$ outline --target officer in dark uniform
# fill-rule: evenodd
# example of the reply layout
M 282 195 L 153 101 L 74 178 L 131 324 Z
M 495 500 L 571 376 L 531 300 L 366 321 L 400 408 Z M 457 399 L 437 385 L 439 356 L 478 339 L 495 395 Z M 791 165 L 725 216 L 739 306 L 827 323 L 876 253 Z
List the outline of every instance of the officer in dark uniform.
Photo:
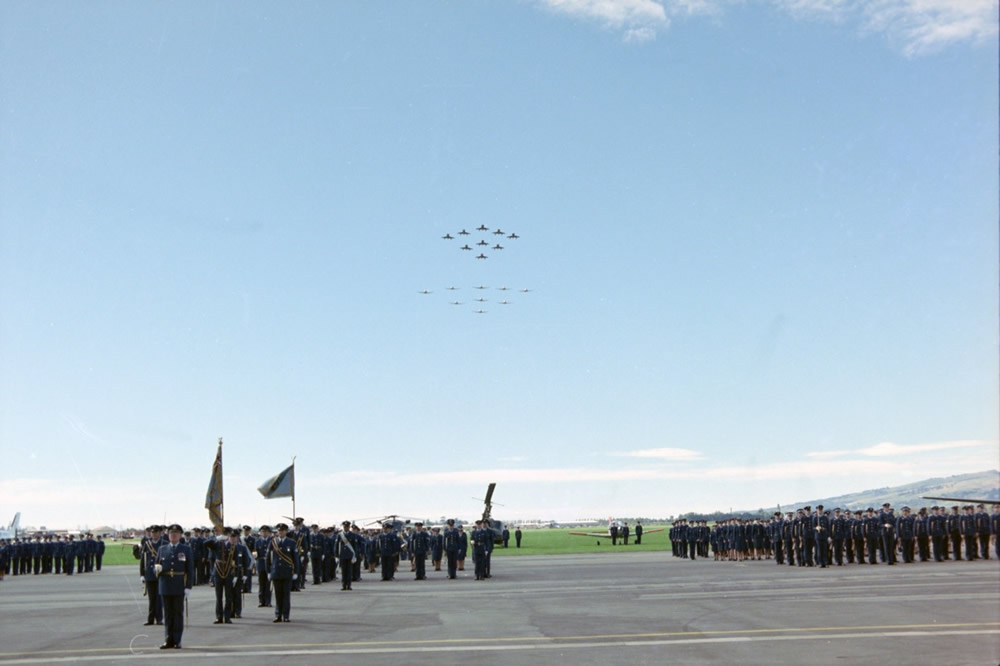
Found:
M 256 548 L 256 539 L 252 534 L 252 527 L 249 525 L 243 525 L 243 534 L 240 538 L 240 542 L 245 548 L 245 556 L 249 556 L 251 562 L 251 566 L 244 567 L 246 572 L 242 592 L 246 594 L 252 594 L 252 590 L 253 574 L 256 569 L 256 559 L 252 554 Z
M 464 529 L 464 525 L 459 524 L 457 529 L 458 531 L 458 540 L 457 569 L 459 571 L 464 571 L 464 563 L 468 553 L 469 543 L 469 537 Z
M 351 538 L 351 524 L 349 520 L 342 523 L 343 530 L 338 534 L 338 545 L 339 561 L 341 569 L 342 590 L 352 590 L 353 568 L 353 562 L 360 561 L 362 554 L 357 550 L 354 542 Z
M 795 514 L 792 512 L 787 512 L 785 519 L 782 525 L 782 536 L 784 544 L 784 550 L 787 557 L 789 566 L 795 566 L 796 562 L 796 555 L 794 531 L 795 523 Z
M 336 535 L 337 531 L 335 527 L 328 527 L 322 530 L 324 538 L 324 569 L 322 579 L 323 582 L 328 582 L 336 580 L 337 576 L 336 572 L 339 564 L 337 557 L 337 545 L 338 543 Z
M 990 518 L 991 530 L 993 535 L 994 547 L 994 551 L 997 558 L 1000 559 L 1000 504 L 994 504 Z
M 919 556 L 921 562 L 927 562 L 930 558 L 930 517 L 925 506 L 918 510 L 914 523 L 917 549 Z
M 947 542 L 948 536 L 947 517 L 944 513 L 944 507 L 932 506 L 929 521 L 929 526 L 933 557 L 936 562 L 942 562 L 947 557 Z
M 163 624 L 163 608 L 159 596 L 159 585 L 155 568 L 156 560 L 160 546 L 165 544 L 168 540 L 162 538 L 162 526 L 153 524 L 149 529 L 149 536 L 143 538 L 140 544 L 140 576 L 145 588 L 145 593 L 148 599 L 147 621 L 143 625 Z M 67 573 L 72 573 L 72 561 L 67 568 Z
M 380 561 L 381 571 L 381 581 L 387 581 L 394 580 L 396 558 L 401 549 L 401 541 L 399 536 L 393 529 L 392 523 L 386 522 L 383 526 L 383 532 L 378 536 L 377 544 Z
M 298 579 L 300 571 L 300 560 L 296 542 L 288 537 L 288 525 L 280 522 L 276 527 L 279 536 L 272 538 L 267 552 L 269 576 L 274 586 L 275 612 L 274 623 L 290 622 L 290 613 L 291 585 Z
M 161 649 L 180 648 L 184 625 L 184 602 L 190 591 L 194 579 L 193 554 L 189 546 L 180 542 L 183 530 L 179 524 L 172 524 L 168 529 L 168 543 L 159 546 L 154 566 L 158 579 L 158 592 L 163 605 L 163 614 L 165 630 L 165 642 L 160 647 Z
M 893 507 L 885 503 L 880 517 L 883 552 L 884 561 L 889 565 L 893 565 L 897 562 L 896 553 L 896 518 Z
M 844 562 L 844 549 L 845 537 L 847 530 L 847 524 L 845 519 L 841 514 L 841 509 L 838 507 L 834 509 L 833 516 L 830 520 L 830 536 L 832 540 L 832 554 L 831 563 L 835 562 L 838 566 L 842 566 Z
M 966 555 L 967 561 L 972 561 L 978 559 L 977 546 L 977 534 L 974 510 L 972 505 L 966 505 L 960 520 L 961 531 L 965 541 Z
M 510 536 L 509 528 L 505 527 L 503 528 L 501 536 L 502 536 L 503 548 L 508 548 L 508 544 Z
M 610 535 L 612 542 L 612 546 L 617 545 L 617 541 L 619 532 L 618 526 L 616 522 L 612 522 L 610 526 Z M 477 529 L 480 529 L 477 522 Z
M 415 524 L 415 530 L 411 536 L 410 547 L 412 550 L 411 555 L 414 561 L 415 567 L 415 580 L 423 580 L 426 578 L 425 567 L 427 554 L 431 547 L 431 535 L 423 529 L 423 523 L 418 520 Z
M 100 572 L 102 565 L 102 560 L 106 549 L 106 545 L 101 535 L 98 534 L 96 544 L 96 570 Z
M 962 530 L 961 519 L 958 506 L 953 506 L 949 515 L 947 524 L 951 543 L 953 560 L 957 561 L 961 559 Z
M 457 563 L 457 559 L 459 548 L 459 535 L 454 526 L 454 519 L 448 519 L 443 538 L 444 550 L 447 562 L 448 579 L 456 579 Z
M 255 540 L 252 555 L 255 559 L 258 578 L 258 607 L 271 607 L 271 588 L 267 561 L 268 559 L 268 551 L 271 541 L 271 528 L 267 525 L 262 525 L 259 530 L 259 535 Z
M 813 519 L 813 530 L 815 538 L 815 543 L 816 563 L 822 568 L 826 568 L 829 561 L 829 547 L 831 536 L 830 518 L 822 505 L 817 505 L 816 512 Z
M 322 584 L 323 561 L 325 546 L 325 538 L 320 532 L 318 524 L 312 524 L 309 536 L 310 549 L 309 551 L 312 570 L 313 584 L 318 585 Z
M 974 519 L 976 527 L 976 533 L 978 538 L 980 550 L 979 551 L 979 557 L 985 560 L 989 560 L 989 546 L 991 530 L 991 521 L 990 516 L 986 512 L 983 503 L 976 506 L 977 511 L 974 515 Z
M 516 548 L 520 548 L 521 546 L 522 533 L 520 527 L 515 528 L 515 536 Z
M 360 527 L 356 524 L 352 523 L 350 536 L 355 552 L 355 558 L 352 567 L 352 581 L 357 582 L 361 581 L 361 574 L 362 558 L 370 562 L 374 562 L 375 554 L 374 542 L 361 533 Z M 375 569 L 372 564 L 372 571 Z
M 862 510 L 856 510 L 851 529 L 854 542 L 854 548 L 856 556 L 856 560 L 858 564 L 865 564 L 865 520 Z
M 482 521 L 476 521 L 475 528 L 470 535 L 471 543 L 473 551 L 473 558 L 475 565 L 475 580 L 486 580 L 486 542 L 493 539 L 487 536 L 488 530 L 482 529 Z
M 914 560 L 914 544 L 916 533 L 915 518 L 911 514 L 911 510 L 907 505 L 901 508 L 902 515 L 896 519 L 895 529 L 896 533 L 895 535 L 901 545 L 902 557 L 904 563 L 912 563 Z
M 641 540 L 643 532 L 643 527 L 641 523 L 637 521 L 635 529 L 635 545 L 641 545 Z
M 308 568 L 311 543 L 309 528 L 305 526 L 303 517 L 298 517 L 294 519 L 294 533 L 289 535 L 295 540 L 299 559 L 299 566 L 298 570 L 300 574 L 297 579 L 293 583 L 291 589 L 293 591 L 305 590 L 305 579 Z
M 241 586 L 243 572 L 241 568 L 241 559 L 238 554 L 239 531 L 234 528 L 226 528 L 225 533 L 228 537 L 225 541 L 217 542 L 211 551 L 212 567 L 211 584 L 214 588 L 216 597 L 215 624 L 231 624 L 234 613 L 234 596 L 237 586 Z

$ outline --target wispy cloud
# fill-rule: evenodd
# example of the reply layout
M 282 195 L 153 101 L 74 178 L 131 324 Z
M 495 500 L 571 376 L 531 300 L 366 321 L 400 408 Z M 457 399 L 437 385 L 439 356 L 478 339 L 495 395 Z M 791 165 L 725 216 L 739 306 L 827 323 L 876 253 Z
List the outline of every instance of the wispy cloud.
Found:
M 881 34 L 909 57 L 936 51 L 956 42 L 982 43 L 997 36 L 997 0 L 770 0 L 773 6 L 800 19 L 829 21 L 855 27 L 860 34 Z M 607 29 L 621 31 L 623 40 L 629 42 L 644 42 L 652 40 L 671 26 L 673 16 L 720 15 L 729 5 L 737 4 L 739 0 L 537 0 L 540 5 L 556 13 L 600 24 Z
M 898 444 L 890 442 L 882 442 L 872 446 L 858 449 L 810 452 L 806 454 L 807 458 L 825 460 L 855 455 L 860 455 L 870 457 L 884 457 L 905 455 L 915 453 L 953 449 L 997 446 L 996 442 L 985 440 L 958 440 L 952 441 L 911 444 Z
M 688 461 L 697 460 L 703 458 L 702 454 L 694 450 L 679 448 L 655 448 L 653 449 L 646 449 L 610 454 L 613 456 L 624 457 L 645 458 L 680 461 Z

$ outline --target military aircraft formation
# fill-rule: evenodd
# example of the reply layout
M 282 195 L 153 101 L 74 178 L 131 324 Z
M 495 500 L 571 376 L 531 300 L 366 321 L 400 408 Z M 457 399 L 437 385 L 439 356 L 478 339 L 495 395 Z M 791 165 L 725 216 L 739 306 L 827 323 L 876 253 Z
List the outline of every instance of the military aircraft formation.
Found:
M 498 252 L 502 251 L 506 248 L 497 241 L 490 242 L 484 238 L 474 244 L 485 249 L 474 258 L 481 260 L 489 259 L 489 255 L 485 254 L 485 250 L 488 249 L 492 252 Z M 515 233 L 508 233 L 499 228 L 492 230 L 484 224 L 479 225 L 474 231 L 484 234 L 490 234 L 499 238 L 516 240 L 521 237 Z M 463 228 L 454 235 L 448 232 L 440 238 L 443 240 L 450 241 L 454 240 L 459 236 L 468 236 L 472 234 Z M 463 251 L 472 251 L 473 247 L 466 242 L 458 248 Z
M 514 241 L 521 238 L 517 233 L 505 231 L 498 227 L 493 229 L 482 223 L 470 231 L 465 228 L 452 232 L 447 232 L 439 237 L 446 242 L 457 241 L 456 245 L 460 251 L 469 252 L 471 257 L 479 261 L 485 262 L 505 250 L 505 245 L 501 241 L 505 240 Z M 484 297 L 469 299 L 477 309 L 473 309 L 474 314 L 485 314 L 489 312 L 482 306 L 491 299 Z M 461 306 L 466 302 L 459 298 L 454 298 L 459 294 L 453 294 L 447 302 L 453 306 Z M 513 301 L 507 298 L 495 302 L 502 306 L 512 305 Z M 416 292 L 421 295 L 430 295 L 435 292 L 430 289 L 421 289 Z M 444 288 L 448 292 L 460 291 L 460 287 L 453 285 Z M 503 286 L 496 289 L 505 292 L 515 291 L 509 287 Z M 483 291 L 490 288 L 481 284 L 472 288 Z M 531 293 L 532 289 L 526 287 L 518 290 L 523 294 Z

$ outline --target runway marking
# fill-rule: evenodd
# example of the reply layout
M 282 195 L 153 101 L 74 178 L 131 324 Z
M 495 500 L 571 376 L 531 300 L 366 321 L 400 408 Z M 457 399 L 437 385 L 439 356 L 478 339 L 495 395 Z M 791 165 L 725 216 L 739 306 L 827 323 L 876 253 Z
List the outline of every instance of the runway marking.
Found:
M 837 638 L 933 637 L 955 635 L 987 635 L 1000 634 L 1000 622 L 921 624 L 759 629 L 658 632 L 631 634 L 602 634 L 578 636 L 550 636 L 488 637 L 399 641 L 354 641 L 301 644 L 294 649 L 289 649 L 287 643 L 261 644 L 221 648 L 214 646 L 187 646 L 180 652 L 157 653 L 162 657 L 185 657 L 283 656 L 341 654 L 371 654 L 413 651 L 424 652 L 446 652 L 530 649 L 672 645 L 786 640 L 826 640 Z M 130 647 L 118 648 L 89 648 L 0 654 L 0 664 L 105 660 L 117 654 L 129 653 Z
M 408 645 L 377 647 L 351 647 L 347 644 L 340 648 L 289 649 L 286 644 L 275 650 L 261 650 L 259 645 L 251 650 L 228 649 L 224 651 L 208 651 L 202 648 L 186 648 L 179 652 L 170 651 L 156 655 L 161 658 L 188 659 L 260 657 L 299 656 L 422 653 L 488 652 L 518 650 L 585 649 L 668 646 L 776 641 L 788 641 L 875 638 L 936 638 L 946 636 L 1000 635 L 1000 629 L 954 630 L 928 632 L 914 631 L 892 631 L 868 633 L 825 633 L 789 635 L 712 637 L 647 640 L 615 640 L 568 642 L 530 643 L 496 645 L 486 644 L 419 646 Z M 54 663 L 84 661 L 103 661 L 109 659 L 109 654 L 99 655 L 48 657 L 31 657 L 1 661 L 10 664 Z

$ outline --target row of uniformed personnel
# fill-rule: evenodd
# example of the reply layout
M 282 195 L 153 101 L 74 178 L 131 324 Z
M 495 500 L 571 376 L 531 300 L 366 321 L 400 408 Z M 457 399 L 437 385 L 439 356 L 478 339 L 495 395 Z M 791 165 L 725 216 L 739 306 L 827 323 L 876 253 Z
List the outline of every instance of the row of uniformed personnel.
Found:
M 75 568 L 77 573 L 100 571 L 106 547 L 102 537 L 89 533 L 76 540 L 72 534 L 64 537 L 52 535 L 38 536 L 34 538 L 16 538 L 9 541 L 0 539 L 0 580 L 6 574 L 12 575 L 45 574 L 51 573 L 72 575 Z
M 909 507 L 903 507 L 899 516 L 887 502 L 878 513 L 871 506 L 865 512 L 836 509 L 831 512 L 818 505 L 814 513 L 809 505 L 785 515 L 777 511 L 769 522 L 736 518 L 720 521 L 710 528 L 705 521 L 678 521 L 670 528 L 669 535 L 675 556 L 688 558 L 707 557 L 710 547 L 715 560 L 775 559 L 776 563 L 805 566 L 853 563 L 895 563 L 901 558 L 904 563 L 930 560 L 961 559 L 964 544 L 966 560 L 989 559 L 991 539 L 997 558 L 1000 554 L 997 536 L 1000 531 L 1000 505 L 994 505 L 992 514 L 986 513 L 984 505 L 945 508 L 936 506 L 913 513 Z

